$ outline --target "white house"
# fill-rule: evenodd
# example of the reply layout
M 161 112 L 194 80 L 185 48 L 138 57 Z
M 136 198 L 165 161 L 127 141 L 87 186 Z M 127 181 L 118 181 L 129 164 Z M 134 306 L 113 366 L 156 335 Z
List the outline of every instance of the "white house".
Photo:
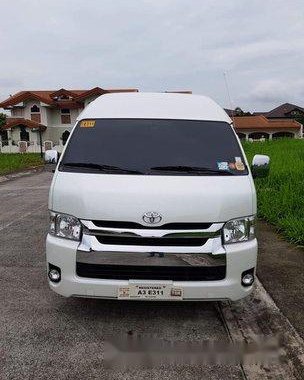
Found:
M 289 118 L 283 118 L 269 119 L 262 115 L 255 115 L 253 116 L 239 116 L 233 117 L 233 125 L 240 139 L 245 139 L 250 141 L 269 140 L 285 137 L 294 138 L 301 138 L 303 133 L 303 128 L 302 124 L 293 119 Z
M 98 87 L 88 90 L 70 90 L 62 89 L 55 91 L 48 90 L 30 91 L 22 91 L 15 94 L 0 103 L 0 108 L 10 111 L 11 115 L 7 117 L 6 124 L 0 129 L 0 148 L 2 153 L 25 152 L 39 152 L 42 144 L 43 150 L 48 149 L 53 147 L 60 152 L 66 141 L 75 122 L 78 115 L 83 109 L 88 104 L 97 97 L 106 93 L 123 92 L 137 92 L 137 89 L 103 89 Z

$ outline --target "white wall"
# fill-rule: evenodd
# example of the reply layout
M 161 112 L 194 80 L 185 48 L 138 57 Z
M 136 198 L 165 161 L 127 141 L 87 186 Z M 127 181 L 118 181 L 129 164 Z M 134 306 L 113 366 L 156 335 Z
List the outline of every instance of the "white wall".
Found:
M 302 137 L 302 133 L 301 129 L 298 130 L 294 129 L 290 129 L 286 128 L 281 130 L 265 129 L 236 129 L 237 134 L 238 133 L 242 133 L 246 135 L 246 139 L 248 139 L 248 136 L 252 133 L 263 133 L 268 134 L 270 139 L 272 139 L 272 135 L 279 132 L 286 132 L 293 133 L 295 137 L 296 138 L 300 138 Z
M 23 117 L 27 119 L 31 119 L 31 107 L 35 105 L 37 105 L 40 109 L 41 120 L 41 124 L 47 125 L 47 112 L 46 107 L 42 106 L 41 105 L 40 101 L 30 100 L 32 101 L 28 101 L 24 102 L 25 106 L 24 111 L 24 115 Z

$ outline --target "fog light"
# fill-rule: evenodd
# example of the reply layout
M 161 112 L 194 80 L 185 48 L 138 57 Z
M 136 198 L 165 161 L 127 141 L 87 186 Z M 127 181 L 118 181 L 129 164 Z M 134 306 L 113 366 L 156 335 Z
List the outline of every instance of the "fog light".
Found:
M 61 276 L 60 271 L 59 271 L 56 269 L 52 269 L 48 271 L 48 276 L 50 280 L 50 281 L 55 282 L 59 282 L 61 278 Z
M 250 273 L 245 274 L 242 278 L 242 285 L 245 286 L 251 286 L 253 284 L 254 280 L 254 275 Z

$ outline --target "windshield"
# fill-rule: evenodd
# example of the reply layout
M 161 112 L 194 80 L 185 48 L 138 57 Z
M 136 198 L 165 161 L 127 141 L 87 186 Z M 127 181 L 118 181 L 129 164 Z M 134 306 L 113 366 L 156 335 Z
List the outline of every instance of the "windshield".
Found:
M 114 174 L 157 175 L 244 175 L 248 174 L 244 159 L 236 138 L 230 125 L 225 122 L 177 120 L 112 119 L 81 120 L 75 128 L 66 149 L 59 168 L 62 171 Z

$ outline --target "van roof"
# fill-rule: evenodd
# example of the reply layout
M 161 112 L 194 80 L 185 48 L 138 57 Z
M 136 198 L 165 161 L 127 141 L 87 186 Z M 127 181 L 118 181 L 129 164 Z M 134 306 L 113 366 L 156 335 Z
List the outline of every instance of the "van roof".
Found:
M 201 120 L 220 121 L 225 121 L 231 124 L 231 120 L 224 110 L 215 102 L 207 96 L 196 95 L 175 93 L 118 93 L 116 94 L 106 94 L 102 95 L 90 103 L 77 118 L 77 120 L 87 119 L 105 118 L 166 119 Z

